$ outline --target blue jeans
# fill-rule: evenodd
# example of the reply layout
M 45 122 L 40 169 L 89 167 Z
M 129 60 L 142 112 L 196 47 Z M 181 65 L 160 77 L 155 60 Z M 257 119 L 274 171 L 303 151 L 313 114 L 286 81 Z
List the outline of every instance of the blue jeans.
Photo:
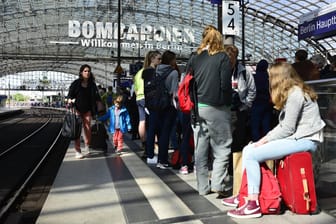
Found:
M 177 118 L 174 122 L 174 123 L 171 129 L 170 138 L 170 142 L 171 146 L 175 151 L 178 147 L 179 142 L 178 144 L 177 129 L 178 122 Z
M 160 128 L 158 140 L 159 151 L 158 156 L 158 162 L 162 164 L 168 164 L 168 155 L 169 141 L 172 128 L 176 121 L 177 112 L 175 108 L 172 106 L 163 111 L 159 111 L 158 113 L 159 123 Z
M 178 111 L 178 117 L 180 121 L 181 125 L 182 137 L 182 139 L 179 150 L 180 150 L 181 155 L 182 159 L 182 164 L 183 166 L 186 165 L 190 166 L 192 164 L 188 164 L 191 162 L 188 159 L 188 155 L 192 153 L 191 151 L 190 140 L 192 132 L 191 121 L 190 114 L 187 114 L 180 111 Z
M 247 179 L 248 185 L 248 194 L 259 194 L 260 184 L 260 178 L 261 174 L 260 169 L 260 163 L 261 163 L 267 160 L 275 160 L 280 159 L 287 155 L 299 152 L 308 151 L 314 152 L 316 150 L 319 143 L 306 139 L 298 139 L 300 140 L 292 139 L 279 139 L 267 143 L 258 147 L 255 147 L 255 144 L 250 144 L 246 146 L 243 150 L 242 159 L 242 168 L 246 168 Z
M 150 113 L 148 117 L 148 127 L 146 131 L 146 153 L 148 158 L 153 158 L 154 156 L 154 151 L 155 137 L 156 135 L 159 136 L 160 123 L 159 116 L 158 112 L 153 110 L 149 110 Z

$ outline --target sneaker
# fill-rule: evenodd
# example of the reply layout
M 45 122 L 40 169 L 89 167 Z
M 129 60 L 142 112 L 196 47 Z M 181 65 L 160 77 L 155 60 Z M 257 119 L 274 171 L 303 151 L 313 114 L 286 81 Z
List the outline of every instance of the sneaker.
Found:
M 87 145 L 85 146 L 83 151 L 90 152 L 90 147 Z
M 154 158 L 151 158 L 147 157 L 147 164 L 151 164 L 152 165 L 153 164 L 157 164 L 158 158 L 155 154 L 153 157 Z
M 225 197 L 222 201 L 222 204 L 226 206 L 233 207 L 237 207 L 239 203 L 239 195 L 235 195 L 237 196 L 233 196 L 226 198 Z
M 180 174 L 187 175 L 189 173 L 188 170 L 188 166 L 184 165 L 186 166 L 182 166 L 179 171 Z
M 217 199 L 221 199 L 229 197 L 231 194 L 232 196 L 232 190 L 224 191 L 211 190 L 214 192 L 218 194 L 216 198 Z M 209 181 L 211 185 L 211 178 Z
M 167 169 L 171 167 L 171 166 L 172 165 L 168 164 L 157 163 L 156 167 L 162 169 Z
M 82 159 L 85 157 L 81 154 L 83 153 L 77 152 L 76 153 L 75 158 L 78 159 Z
M 85 146 L 84 150 L 83 150 L 85 153 L 84 152 L 85 156 L 90 156 L 90 152 L 91 154 L 89 146 Z
M 252 200 L 248 200 L 244 205 L 239 208 L 232 210 L 228 211 L 227 214 L 229 216 L 235 218 L 257 218 L 262 216 L 261 210 L 259 205 L 258 201 Z

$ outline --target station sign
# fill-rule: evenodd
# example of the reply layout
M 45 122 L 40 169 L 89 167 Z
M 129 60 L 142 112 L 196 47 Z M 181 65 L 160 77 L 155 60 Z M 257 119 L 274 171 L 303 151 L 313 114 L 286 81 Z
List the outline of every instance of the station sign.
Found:
M 298 27 L 298 40 L 302 40 L 308 38 L 316 40 L 336 35 L 336 2 L 318 10 L 313 11 L 302 16 L 300 19 Z
M 222 6 L 222 31 L 224 35 L 233 35 L 238 36 L 239 34 L 240 27 L 239 22 L 239 1 L 223 1 Z
M 171 25 L 164 26 L 159 24 L 155 25 L 147 24 L 127 24 L 121 23 L 120 28 L 121 48 L 130 48 L 137 49 L 141 48 L 150 49 L 181 50 L 186 45 L 190 46 L 195 43 L 195 31 L 191 26 Z M 70 20 L 68 22 L 68 37 L 77 39 L 71 44 L 77 44 L 85 47 L 114 48 L 118 48 L 118 23 L 106 22 L 101 22 Z

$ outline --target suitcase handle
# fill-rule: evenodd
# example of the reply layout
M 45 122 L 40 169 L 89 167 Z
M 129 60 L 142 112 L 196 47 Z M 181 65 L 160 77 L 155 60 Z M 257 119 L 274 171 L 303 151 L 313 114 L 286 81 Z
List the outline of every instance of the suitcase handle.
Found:
M 301 168 L 300 171 L 302 179 L 303 188 L 304 192 L 303 193 L 303 197 L 306 202 L 306 208 L 308 212 L 310 209 L 310 205 L 311 199 L 310 199 L 308 186 L 307 179 L 305 173 L 305 169 L 303 168 Z

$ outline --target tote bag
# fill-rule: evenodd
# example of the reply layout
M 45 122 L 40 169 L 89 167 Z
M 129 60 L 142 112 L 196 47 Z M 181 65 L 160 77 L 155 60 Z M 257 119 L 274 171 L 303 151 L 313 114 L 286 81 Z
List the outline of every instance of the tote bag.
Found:
M 64 118 L 64 120 L 62 128 L 62 134 L 63 136 L 72 140 L 79 138 L 81 134 L 82 126 L 82 120 L 80 116 L 75 113 L 74 108 L 70 108 L 67 112 Z

